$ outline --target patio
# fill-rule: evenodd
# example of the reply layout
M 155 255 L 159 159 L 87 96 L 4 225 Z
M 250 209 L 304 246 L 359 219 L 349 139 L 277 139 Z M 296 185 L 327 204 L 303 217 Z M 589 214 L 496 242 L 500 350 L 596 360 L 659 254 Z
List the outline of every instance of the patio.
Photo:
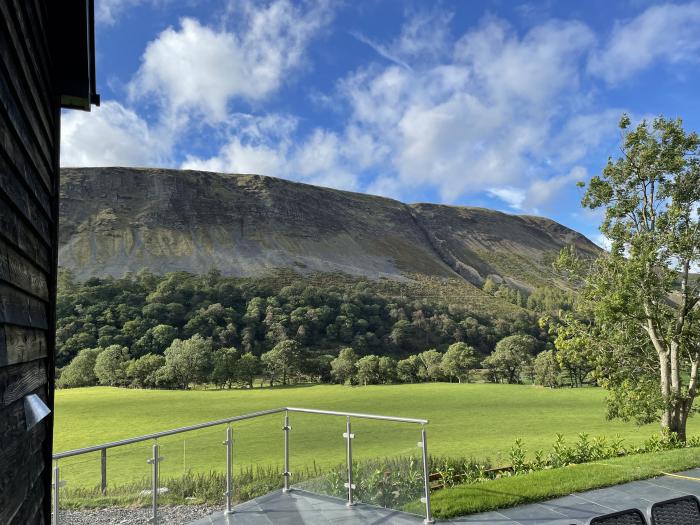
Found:
M 474 525 L 583 525 L 592 517 L 636 507 L 645 513 L 651 504 L 689 494 L 700 497 L 700 468 L 685 472 L 574 494 L 548 501 L 463 517 L 444 521 Z M 226 515 L 220 512 L 194 522 L 189 525 L 266 525 L 270 524 L 299 525 L 353 524 L 381 524 L 414 525 L 423 523 L 423 517 L 392 510 L 361 504 L 348 508 L 344 500 L 297 490 L 286 493 L 277 491 L 234 507 L 234 514 Z

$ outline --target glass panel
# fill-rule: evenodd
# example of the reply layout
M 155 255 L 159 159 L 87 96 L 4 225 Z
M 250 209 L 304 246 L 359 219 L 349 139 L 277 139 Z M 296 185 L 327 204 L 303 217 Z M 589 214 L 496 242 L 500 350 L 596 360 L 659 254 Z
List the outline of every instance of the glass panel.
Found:
M 421 450 L 417 445 L 421 438 L 420 427 L 417 425 L 387 421 L 362 419 L 352 419 L 353 447 L 353 475 L 355 487 L 354 498 L 357 502 L 398 510 L 405 510 L 407 506 L 420 501 L 423 489 L 423 478 Z
M 283 429 L 284 415 L 279 413 L 243 421 L 232 424 L 234 444 L 233 446 L 234 504 L 245 502 L 279 489 L 283 488 L 284 456 L 284 434 Z
M 106 486 L 103 492 L 101 468 L 102 462 L 101 452 L 95 452 L 63 459 L 59 461 L 61 484 L 59 491 L 59 512 L 61 525 L 84 524 L 97 514 L 105 518 L 105 513 L 114 513 L 114 521 L 148 519 L 151 515 L 150 511 L 151 467 L 148 462 L 152 455 L 151 443 L 144 442 L 118 447 L 107 451 L 106 471 Z M 96 510 L 106 508 L 110 510 Z
M 292 430 L 290 437 L 290 466 L 292 473 L 293 488 L 317 494 L 336 497 L 343 500 L 347 500 L 347 492 L 344 486 L 347 478 L 345 441 L 343 437 L 345 430 L 346 421 L 344 417 L 317 415 L 319 414 L 290 413 L 290 418 Z
M 191 431 L 158 439 L 162 460 L 160 466 L 160 482 L 159 513 L 162 522 L 176 525 L 183 524 L 202 518 L 215 511 L 222 511 L 224 507 L 226 448 L 223 444 L 225 437 L 225 427 L 221 426 Z

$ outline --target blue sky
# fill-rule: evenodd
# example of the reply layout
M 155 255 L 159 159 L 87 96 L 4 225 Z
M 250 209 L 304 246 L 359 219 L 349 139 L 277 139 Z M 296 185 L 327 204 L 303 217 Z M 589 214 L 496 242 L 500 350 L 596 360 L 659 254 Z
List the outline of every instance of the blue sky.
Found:
M 155 166 L 270 175 L 308 183 L 387 196 L 405 201 L 484 206 L 509 212 L 547 215 L 600 241 L 596 232 L 600 215 L 582 210 L 577 182 L 599 173 L 609 156 L 619 153 L 618 119 L 626 111 L 636 120 L 661 114 L 683 118 L 687 129 L 700 130 L 700 2 L 677 3 L 637 0 L 516 2 L 511 0 L 441 2 L 377 0 L 347 2 L 271 0 L 96 0 L 98 89 L 104 103 L 90 113 L 65 112 L 62 127 L 62 165 L 67 166 Z

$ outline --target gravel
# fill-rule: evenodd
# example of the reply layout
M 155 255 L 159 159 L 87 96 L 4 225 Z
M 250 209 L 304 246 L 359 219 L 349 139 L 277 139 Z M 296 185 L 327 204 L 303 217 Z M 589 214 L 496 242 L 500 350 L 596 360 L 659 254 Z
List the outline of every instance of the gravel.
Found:
M 151 516 L 151 508 L 128 508 L 108 507 L 110 508 L 83 510 L 67 510 L 59 512 L 60 520 L 60 525 L 147 525 Z M 159 507 L 159 524 L 182 525 L 195 521 L 215 512 L 221 511 L 221 508 L 205 505 L 181 505 L 177 506 L 167 506 Z

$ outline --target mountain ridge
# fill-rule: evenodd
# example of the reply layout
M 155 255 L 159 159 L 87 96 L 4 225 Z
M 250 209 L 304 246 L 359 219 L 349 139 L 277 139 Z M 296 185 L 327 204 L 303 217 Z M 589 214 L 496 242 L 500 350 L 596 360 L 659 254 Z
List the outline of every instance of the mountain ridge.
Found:
M 111 167 L 107 168 L 62 168 L 59 266 L 70 269 L 79 279 L 109 275 L 117 277 L 146 267 L 155 273 L 183 270 L 198 274 L 214 268 L 226 275 L 257 276 L 278 268 L 292 268 L 299 272 L 339 272 L 372 278 L 407 279 L 413 274 L 450 278 L 458 276 L 480 287 L 488 276 L 526 290 L 556 279 L 548 263 L 563 246 L 573 243 L 584 253 L 594 254 L 601 250 L 581 234 L 547 218 L 524 215 L 513 215 L 485 208 L 424 203 L 408 204 L 389 198 L 321 187 L 253 174 L 226 174 L 187 170 Z

